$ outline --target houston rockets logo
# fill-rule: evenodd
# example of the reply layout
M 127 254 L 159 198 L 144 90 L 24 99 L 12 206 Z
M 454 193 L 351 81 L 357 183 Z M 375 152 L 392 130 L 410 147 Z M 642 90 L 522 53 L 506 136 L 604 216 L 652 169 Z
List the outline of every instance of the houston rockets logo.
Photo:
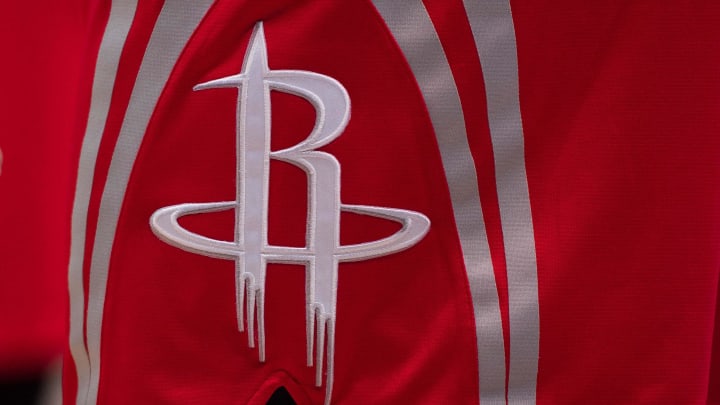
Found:
M 340 198 L 340 164 L 334 156 L 317 150 L 340 136 L 349 121 L 350 101 L 348 93 L 340 83 L 331 77 L 307 71 L 269 69 L 263 26 L 259 21 L 254 29 L 240 73 L 197 85 L 194 89 L 238 88 L 236 135 L 237 139 L 237 170 L 236 201 L 180 204 L 159 209 L 151 217 L 151 227 L 159 238 L 169 244 L 189 252 L 235 262 L 237 322 L 240 331 L 248 330 L 248 345 L 254 348 L 256 322 L 259 359 L 265 361 L 264 311 L 266 268 L 267 263 L 286 263 L 304 266 L 306 277 L 306 299 L 307 365 L 316 364 L 316 386 L 322 386 L 323 350 L 327 342 L 327 360 L 326 403 L 329 403 L 332 386 L 337 293 L 338 289 L 338 267 L 341 262 L 360 261 L 392 254 L 413 246 L 424 237 L 430 226 L 430 220 L 421 213 L 393 208 L 342 204 Z M 268 194 L 270 159 L 285 161 L 305 171 L 308 179 L 308 217 L 305 247 L 272 246 L 268 242 Z M 288 93 L 304 98 L 314 106 L 317 115 L 315 127 L 305 140 L 289 148 L 277 151 L 270 151 L 270 90 Z M 385 239 L 350 245 L 340 245 L 340 211 L 392 220 L 402 224 L 403 228 Z M 235 232 L 233 241 L 214 240 L 184 229 L 178 222 L 179 217 L 231 209 L 235 210 Z

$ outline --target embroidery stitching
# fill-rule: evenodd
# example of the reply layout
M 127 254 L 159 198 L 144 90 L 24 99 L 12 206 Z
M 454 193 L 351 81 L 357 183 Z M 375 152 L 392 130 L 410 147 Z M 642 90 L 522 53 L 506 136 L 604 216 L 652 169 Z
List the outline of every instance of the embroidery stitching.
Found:
M 326 378 L 326 404 L 330 403 L 334 363 L 334 345 L 339 263 L 358 261 L 389 255 L 410 248 L 420 241 L 429 230 L 430 221 L 423 213 L 393 208 L 343 204 L 340 199 L 340 164 L 333 155 L 317 150 L 339 137 L 350 119 L 350 97 L 340 82 L 328 76 L 301 70 L 269 70 L 262 22 L 258 22 L 254 28 L 240 73 L 196 85 L 193 90 L 237 88 L 239 93 L 236 113 L 237 167 L 236 201 L 203 203 L 186 203 L 160 208 L 150 218 L 151 228 L 158 238 L 171 245 L 195 254 L 235 261 L 236 305 L 238 329 L 242 332 L 247 327 L 249 347 L 254 347 L 256 320 L 260 362 L 265 362 L 264 310 L 266 266 L 269 262 L 304 265 L 306 273 L 306 330 L 307 366 L 316 366 L 316 386 L 322 385 L 324 347 L 327 339 Z M 306 247 L 271 246 L 267 241 L 268 197 L 270 159 L 285 161 L 305 171 L 308 178 L 308 218 L 306 232 Z M 307 100 L 314 106 L 317 116 L 314 128 L 305 140 L 291 147 L 278 151 L 270 151 L 270 90 L 289 93 Z M 340 211 L 386 219 L 402 224 L 402 229 L 383 239 L 351 245 L 340 245 Z M 235 241 L 214 240 L 182 228 L 177 221 L 182 216 L 235 209 Z

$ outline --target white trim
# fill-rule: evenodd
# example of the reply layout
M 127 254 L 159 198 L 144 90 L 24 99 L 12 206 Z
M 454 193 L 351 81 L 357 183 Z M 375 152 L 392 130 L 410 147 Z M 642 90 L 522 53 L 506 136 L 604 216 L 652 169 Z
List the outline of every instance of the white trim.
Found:
M 100 141 L 104 132 L 117 72 L 120 56 L 136 11 L 136 1 L 113 1 L 111 7 L 108 21 L 99 50 L 93 82 L 88 120 L 82 144 L 78 167 L 78 173 L 72 215 L 71 252 L 68 273 L 70 312 L 70 324 L 69 347 L 75 368 L 78 383 L 76 400 L 78 404 L 86 404 L 90 370 L 90 365 L 85 345 L 85 296 L 83 282 L 83 267 L 85 251 L 88 209 Z
M 474 307 L 479 369 L 480 400 L 482 404 L 505 404 L 505 355 L 498 295 L 480 200 L 475 164 L 468 142 L 463 111 L 455 82 L 446 56 L 428 13 L 421 1 L 372 0 L 375 6 L 382 16 L 408 62 L 423 95 L 437 139 L 448 185 Z
M 156 23 L 144 55 L 112 158 L 106 184 L 102 196 L 92 258 L 88 296 L 87 331 L 87 343 L 90 365 L 90 376 L 87 403 L 93 404 L 97 402 L 101 363 L 101 338 L 105 300 L 111 254 L 116 234 L 116 228 L 132 168 L 149 122 L 161 93 L 181 53 L 190 37 L 211 5 L 212 0 L 196 0 L 191 2 L 177 1 L 169 1 L 165 2 Z
M 480 58 L 486 91 L 489 124 L 495 162 L 496 183 L 506 257 L 508 284 L 510 343 L 508 385 L 508 402 L 512 404 L 535 403 L 539 355 L 539 308 L 537 266 L 534 232 L 525 163 L 524 137 L 520 111 L 517 51 L 515 33 L 509 0 L 463 0 Z

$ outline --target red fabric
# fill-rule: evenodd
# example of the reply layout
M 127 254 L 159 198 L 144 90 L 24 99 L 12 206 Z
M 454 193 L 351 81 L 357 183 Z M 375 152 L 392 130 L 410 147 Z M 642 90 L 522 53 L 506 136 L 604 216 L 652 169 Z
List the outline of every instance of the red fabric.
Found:
M 720 259 L 720 119 L 720 26 L 720 8 L 715 1 L 665 7 L 653 3 L 630 2 L 619 8 L 604 3 L 513 2 L 519 56 L 520 92 L 527 149 L 527 167 L 537 244 L 541 319 L 538 403 L 612 402 L 617 403 L 705 403 Z
M 130 182 L 114 248 L 104 320 L 100 402 L 146 399 L 150 402 L 225 403 L 229 397 L 245 402 L 269 374 L 285 369 L 298 379 L 316 403 L 321 401 L 325 390 L 312 388 L 314 371 L 305 366 L 304 272 L 301 267 L 270 265 L 266 307 L 268 363 L 258 364 L 256 351 L 245 348 L 246 336 L 235 330 L 233 263 L 184 253 L 158 240 L 148 228 L 148 217 L 159 207 L 187 201 L 221 201 L 233 198 L 235 190 L 235 90 L 190 92 L 194 84 L 239 72 L 245 52 L 247 36 L 256 20 L 272 15 L 274 8 L 248 3 L 225 3 L 216 4 L 197 32 L 178 63 L 151 122 Z M 386 30 L 367 4 L 321 4 L 293 9 L 285 18 L 269 19 L 266 28 L 270 68 L 296 68 L 331 75 L 346 85 L 353 104 L 353 117 L 342 136 L 326 148 L 342 162 L 343 202 L 414 209 L 430 215 L 434 229 L 415 250 L 371 261 L 341 265 L 334 395 L 335 401 L 396 402 L 462 402 L 469 392 L 477 392 L 476 367 L 472 314 L 446 192 L 434 194 L 446 189 L 432 131 L 415 85 Z M 299 246 L 304 237 L 305 187 L 304 175 L 299 169 L 272 163 L 270 242 Z M 306 138 L 314 119 L 313 111 L 292 96 L 278 97 L 273 106 L 275 150 Z M 341 240 L 343 244 L 374 240 L 393 232 L 394 225 L 343 216 Z M 232 214 L 186 219 L 188 228 L 216 238 L 232 238 Z M 314 26 L 344 41 L 322 41 L 317 37 L 292 35 Z M 380 79 L 368 82 L 367 73 L 383 61 Z M 429 258 L 421 253 L 436 249 L 443 254 Z M 392 150 L 393 154 L 370 153 L 377 148 Z M 420 184 L 406 182 L 419 173 Z M 378 379 L 394 383 L 376 387 Z M 383 89 L 400 88 L 393 96 Z M 417 360 L 431 366 L 417 369 Z M 358 61 L 365 61 L 369 66 L 358 69 Z M 161 347 L 146 342 L 164 342 Z M 361 152 L 364 159 L 351 158 Z M 410 342 L 407 337 L 424 336 Z M 431 259 L 435 266 L 422 265 Z
M 710 372 L 708 388 L 708 403 L 713 405 L 720 404 L 720 309 L 720 294 L 718 294 L 718 299 L 715 310 L 715 317 L 714 334 L 710 364 Z
M 461 1 L 427 0 L 425 4 L 437 30 L 457 85 L 462 104 L 468 139 L 478 175 L 478 184 L 483 216 L 486 226 L 498 292 L 505 340 L 506 368 L 509 367 L 509 323 L 506 263 L 496 185 L 493 150 L 489 130 L 483 78 L 480 74 L 481 67 L 471 30 Z
M 0 73 L 3 82 L 0 100 L 0 147 L 4 156 L 0 181 L 0 376 L 40 372 L 60 354 L 67 339 L 67 270 L 74 171 L 79 143 L 76 124 L 80 121 L 84 123 L 85 117 L 78 113 L 90 77 L 84 76 L 86 39 L 89 18 L 84 5 L 77 1 L 42 4 L 19 2 L 4 4 L 0 13 L 0 52 L 3 56 Z
M 322 403 L 324 389 L 313 388 L 314 370 L 305 366 L 304 272 L 300 266 L 269 265 L 266 310 L 267 362 L 262 364 L 235 325 L 234 263 L 179 251 L 153 236 L 147 220 L 157 208 L 185 202 L 229 201 L 235 196 L 235 112 L 236 90 L 191 91 L 194 84 L 239 73 L 253 23 L 264 20 L 270 69 L 305 69 L 334 77 L 348 89 L 352 104 L 351 123 L 339 138 L 323 149 L 341 161 L 342 202 L 411 209 L 430 216 L 431 232 L 415 247 L 403 253 L 340 266 L 334 404 L 409 404 L 475 403 L 479 387 L 473 313 L 447 187 L 432 127 L 414 78 L 388 30 L 368 1 L 318 2 L 219 1 L 214 5 L 186 47 L 154 112 L 130 179 L 113 247 L 102 336 L 100 403 L 261 404 L 282 383 L 299 402 Z M 720 48 L 720 6 L 710 1 L 670 6 L 646 2 L 517 1 L 512 1 L 519 60 L 520 98 L 525 138 L 527 172 L 537 252 L 540 302 L 540 356 L 537 403 L 702 404 L 718 398 L 717 298 L 720 263 Z M 461 1 L 425 1 L 458 84 L 477 172 L 507 337 L 507 290 L 505 261 L 480 66 Z M 141 2 L 119 65 L 119 76 L 100 153 L 91 201 L 86 259 L 89 263 L 102 188 L 136 74 L 161 2 Z M 302 246 L 306 224 L 305 175 L 298 168 L 272 161 L 269 241 L 275 245 Z M 295 144 L 310 134 L 315 114 L 310 105 L 292 95 L 272 94 L 273 151 Z M 375 240 L 397 229 L 385 221 L 342 215 L 342 244 Z M 196 232 L 217 239 L 232 240 L 233 216 L 229 212 L 188 217 L 181 224 Z M 67 365 L 65 401 L 72 404 L 75 389 L 72 365 Z

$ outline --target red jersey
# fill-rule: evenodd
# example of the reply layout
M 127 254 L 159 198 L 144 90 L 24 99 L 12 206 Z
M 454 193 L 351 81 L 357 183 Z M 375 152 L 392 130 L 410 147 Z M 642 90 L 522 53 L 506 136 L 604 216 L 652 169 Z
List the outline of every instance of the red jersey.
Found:
M 41 4 L 21 2 L 3 5 L 0 15 L 0 53 L 4 59 L 0 67 L 3 84 L 0 94 L 0 378 L 4 381 L 38 375 L 62 354 L 67 341 L 67 266 L 69 253 L 70 219 L 80 137 L 77 130 L 79 123 L 83 128 L 87 119 L 85 77 L 93 73 L 84 57 L 96 58 L 86 50 L 87 26 L 76 1 Z
M 711 365 L 720 262 L 720 137 L 720 46 L 719 7 L 712 1 L 670 6 L 635 2 L 597 5 L 567 1 L 286 1 L 268 2 L 199 0 L 191 2 L 113 1 L 97 12 L 106 23 L 98 48 L 73 204 L 70 269 L 70 348 L 65 371 L 65 401 L 69 404 L 264 404 L 272 392 L 283 385 L 298 404 L 705 403 L 718 396 L 711 388 L 718 371 Z

